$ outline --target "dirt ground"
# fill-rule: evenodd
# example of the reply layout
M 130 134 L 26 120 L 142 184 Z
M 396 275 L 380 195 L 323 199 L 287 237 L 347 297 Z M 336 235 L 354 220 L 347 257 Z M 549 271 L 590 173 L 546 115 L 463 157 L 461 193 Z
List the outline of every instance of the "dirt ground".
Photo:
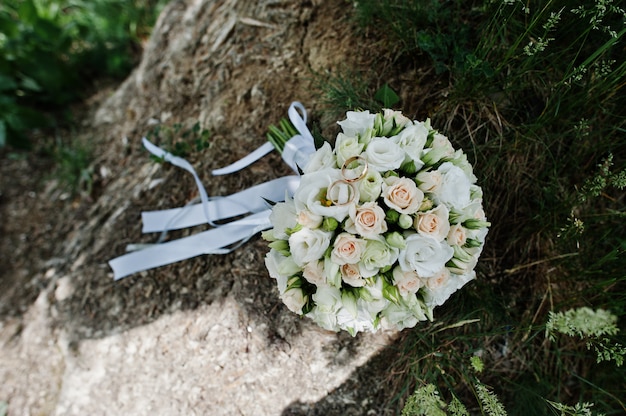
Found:
M 312 87 L 314 73 L 331 72 L 343 67 L 367 68 L 372 62 L 366 46 L 349 37 L 347 3 L 323 0 L 307 1 L 174 0 L 163 11 L 137 70 L 118 88 L 102 90 L 91 99 L 78 136 L 94 150 L 91 193 L 73 198 L 53 179 L 51 158 L 36 152 L 18 155 L 4 150 L 0 168 L 0 409 L 4 402 L 10 415 L 198 414 L 203 415 L 392 415 L 400 409 L 386 407 L 385 363 L 394 352 L 394 334 L 361 335 L 354 337 L 325 331 L 287 311 L 278 298 L 276 288 L 262 264 L 267 246 L 259 237 L 229 255 L 199 257 L 114 281 L 107 261 L 124 253 L 127 243 L 154 242 L 157 236 L 141 234 L 140 211 L 180 207 L 197 195 L 192 177 L 180 169 L 155 163 L 141 147 L 141 136 L 157 125 L 168 126 L 178 123 L 190 128 L 196 121 L 211 132 L 209 148 L 188 155 L 210 195 L 228 194 L 289 173 L 289 168 L 273 153 L 241 173 L 213 179 L 209 171 L 238 159 L 262 144 L 267 126 L 285 116 L 290 101 L 299 100 L 314 114 L 320 101 Z M 172 233 L 171 239 L 187 235 L 206 227 Z M 333 129 L 332 124 L 321 121 L 323 129 Z

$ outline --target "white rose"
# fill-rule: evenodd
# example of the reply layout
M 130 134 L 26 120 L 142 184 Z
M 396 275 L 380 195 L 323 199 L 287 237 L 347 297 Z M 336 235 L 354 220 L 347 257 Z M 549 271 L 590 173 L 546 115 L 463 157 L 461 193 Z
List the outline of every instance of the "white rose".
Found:
M 449 161 L 464 171 L 470 180 L 471 183 L 475 183 L 477 180 L 476 176 L 473 174 L 473 170 L 471 165 L 467 159 L 467 155 L 459 148 L 456 152 L 455 150 L 452 160 Z
M 478 185 L 472 184 L 470 188 L 470 192 L 472 201 L 478 201 L 482 202 L 483 194 L 482 188 Z
M 400 213 L 410 215 L 418 211 L 424 198 L 423 192 L 419 189 L 414 181 L 405 177 L 400 178 L 398 177 L 392 176 L 383 180 L 383 190 L 382 194 L 386 205 Z
M 450 141 L 446 136 L 439 133 L 434 133 L 433 140 L 430 147 L 437 149 L 444 149 L 444 156 L 447 158 L 454 157 L 455 151 Z
M 427 171 L 425 172 L 421 172 L 417 174 L 416 178 L 418 182 L 418 188 L 427 193 L 437 193 L 441 186 L 442 180 L 442 176 L 440 172 L 436 171 Z
M 381 194 L 383 179 L 379 172 L 373 169 L 367 171 L 367 173 L 363 179 L 358 182 L 359 198 L 360 203 L 371 202 L 376 201 Z
M 348 214 L 351 204 L 339 205 L 335 205 L 327 199 L 328 188 L 335 183 L 341 180 L 341 174 L 339 169 L 327 169 L 302 175 L 300 184 L 294 195 L 294 203 L 297 211 L 309 210 L 312 213 L 324 217 L 331 217 L 340 222 L 344 220 Z M 332 188 L 335 195 L 331 195 L 336 201 L 341 203 L 347 196 L 350 192 L 354 192 L 354 189 L 347 189 L 347 184 L 339 182 Z M 358 202 L 358 196 L 354 194 L 354 203 Z M 358 189 L 355 192 L 358 194 Z
M 365 247 L 365 241 L 360 239 L 349 233 L 344 232 L 338 235 L 335 240 L 331 254 L 331 260 L 339 265 L 350 264 L 356 264 L 360 260 L 362 252 Z
M 365 238 L 373 238 L 387 231 L 387 225 L 385 221 L 385 211 L 375 202 L 368 202 L 358 207 L 351 207 L 348 218 L 345 223 L 345 230 L 350 233 L 354 234 L 358 234 Z
M 361 299 L 354 301 L 354 307 L 346 307 L 347 302 L 353 301 L 353 299 L 343 299 L 344 307 L 338 311 L 337 318 L 337 323 L 342 329 L 346 330 L 354 336 L 357 333 L 366 331 L 373 332 L 377 329 L 374 325 L 376 317 L 371 315 L 368 310 L 363 308 Z
M 383 296 L 383 279 L 375 277 L 374 279 L 370 279 L 367 285 L 360 289 L 359 293 L 360 297 L 357 302 L 361 308 L 366 309 L 373 318 L 388 305 L 389 301 Z
M 302 268 L 293 261 L 293 256 L 289 256 L 282 259 L 278 265 L 278 272 L 281 276 L 290 277 L 301 272 Z
M 326 204 L 332 203 L 334 207 L 354 206 L 359 199 L 358 188 L 353 184 L 342 180 L 338 180 L 331 184 L 326 193 Z
M 342 127 L 343 133 L 349 136 L 357 137 L 361 140 L 370 136 L 373 129 L 376 116 L 376 114 L 372 114 L 367 110 L 365 111 L 348 111 L 346 114 L 346 119 L 337 123 Z
M 416 271 L 421 278 L 429 277 L 440 271 L 453 256 L 454 250 L 444 242 L 438 242 L 435 238 L 417 233 L 409 236 L 405 239 L 406 247 L 400 251 L 398 260 L 401 268 L 405 271 Z
M 435 197 L 438 202 L 443 203 L 457 209 L 462 209 L 470 203 L 470 188 L 471 184 L 469 179 L 463 170 L 449 162 L 445 162 L 437 169 L 442 176 L 442 183 L 439 191 L 434 193 Z
M 405 156 L 404 150 L 390 139 L 379 137 L 375 137 L 370 141 L 365 150 L 364 155 L 370 167 L 376 169 L 381 172 L 398 169 L 403 163 Z
M 451 219 L 453 219 L 455 223 L 462 223 L 468 220 L 473 220 L 486 221 L 485 213 L 482 206 L 481 201 L 473 201 L 464 207 L 453 209 L 451 213 Z
M 363 150 L 364 144 L 358 142 L 358 138 L 341 133 L 337 135 L 335 146 L 335 152 L 337 156 L 337 166 L 340 167 L 344 165 L 345 161 L 355 156 L 359 156 Z
M 320 286 L 312 296 L 313 300 L 315 304 L 315 308 L 308 315 L 319 325 L 323 328 L 331 330 L 337 330 L 337 312 L 342 307 L 341 292 L 339 289 L 331 286 Z
M 361 275 L 365 278 L 373 277 L 378 273 L 380 269 L 391 266 L 398 259 L 399 249 L 389 246 L 381 236 L 367 241 L 366 247 L 362 255 L 362 259 L 359 263 L 359 268 Z
M 353 287 L 360 287 L 364 286 L 366 282 L 360 274 L 360 270 L 358 266 L 354 264 L 343 264 L 340 268 L 341 273 L 343 282 L 344 282 Z
M 465 244 L 467 240 L 467 230 L 460 224 L 455 224 L 450 227 L 447 237 L 446 237 L 448 244 L 461 246 Z
M 393 129 L 393 127 L 403 127 L 412 122 L 408 117 L 404 116 L 401 111 L 396 111 L 389 109 L 383 109 L 384 129 L 389 130 Z
M 286 290 L 280 297 L 282 301 L 287 307 L 291 311 L 298 314 L 302 315 L 302 307 L 306 304 L 307 298 L 303 292 L 300 288 L 294 288 Z
M 441 306 L 448 300 L 451 295 L 471 280 L 475 278 L 475 273 L 471 272 L 463 275 L 453 274 L 448 274 L 443 277 L 439 283 L 433 282 L 430 287 L 427 285 L 424 291 L 424 302 L 430 307 Z
M 298 212 L 297 218 L 297 222 L 304 227 L 312 229 L 318 228 L 322 224 L 323 218 L 322 216 L 312 213 L 309 209 L 304 209 Z
M 303 271 L 303 276 L 308 282 L 318 286 L 322 285 L 326 283 L 326 278 L 324 266 L 324 261 L 311 261 L 304 266 Z
M 330 168 L 336 168 L 336 159 L 330 144 L 325 141 L 321 148 L 316 151 L 310 158 L 303 170 L 303 173 L 307 174 Z
M 468 235 L 469 237 L 478 241 L 481 243 L 485 242 L 486 235 L 488 234 L 489 229 L 485 227 L 477 230 L 472 230 Z M 482 245 L 480 248 L 482 249 Z
M 275 239 L 287 239 L 288 237 L 285 230 L 295 227 L 297 223 L 296 210 L 294 202 L 292 199 L 288 199 L 284 202 L 279 202 L 274 205 L 270 214 L 270 220 L 273 226 L 273 234 Z
M 287 258 L 283 256 L 275 250 L 270 250 L 267 254 L 265 258 L 265 264 L 271 278 L 273 278 L 277 280 L 278 291 L 282 294 L 286 290 L 288 278 L 292 275 L 286 275 L 280 272 L 279 268 L 280 264 Z
M 312 230 L 307 228 L 304 228 L 294 233 L 289 238 L 289 245 L 293 260 L 300 267 L 309 262 L 322 258 L 325 251 L 329 246 L 331 233 L 316 229 Z
M 420 213 L 415 219 L 414 226 L 418 233 L 433 237 L 438 241 L 442 241 L 447 237 L 450 230 L 449 215 L 449 211 L 445 205 L 440 205 L 435 208 L 424 213 Z
M 481 248 L 477 248 L 478 250 L 477 254 L 473 254 L 469 253 L 469 249 L 465 249 L 458 246 L 454 246 L 454 255 L 451 260 L 449 267 L 452 272 L 461 275 L 472 272 L 475 267 L 478 261 L 478 256 Z
M 393 137 L 393 141 L 403 149 L 406 155 L 404 162 L 413 161 L 417 170 L 418 170 L 423 166 L 423 162 L 421 160 L 421 156 L 428 137 L 428 129 L 422 124 L 414 124 L 408 126 L 399 133 L 398 135 Z
M 415 294 L 424 284 L 415 271 L 404 271 L 399 267 L 395 267 L 392 273 L 395 285 L 403 296 L 407 295 L 409 293 Z
M 398 330 L 414 327 L 418 322 L 428 319 L 422 308 L 421 304 L 414 295 L 401 298 L 401 304 L 396 304 L 391 301 L 381 313 L 381 317 L 383 318 L 382 326 L 386 328 L 394 328 Z

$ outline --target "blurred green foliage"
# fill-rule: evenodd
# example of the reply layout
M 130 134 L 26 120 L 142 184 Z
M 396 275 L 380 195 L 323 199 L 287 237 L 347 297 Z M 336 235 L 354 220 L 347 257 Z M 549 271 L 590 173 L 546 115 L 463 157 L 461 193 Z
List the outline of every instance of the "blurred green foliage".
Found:
M 165 0 L 4 0 L 0 5 L 0 146 L 30 147 L 25 132 L 33 128 L 54 126 L 67 117 L 67 105 L 80 99 L 98 77 L 119 78 L 126 76 L 136 62 L 141 50 L 141 43 L 147 36 Z

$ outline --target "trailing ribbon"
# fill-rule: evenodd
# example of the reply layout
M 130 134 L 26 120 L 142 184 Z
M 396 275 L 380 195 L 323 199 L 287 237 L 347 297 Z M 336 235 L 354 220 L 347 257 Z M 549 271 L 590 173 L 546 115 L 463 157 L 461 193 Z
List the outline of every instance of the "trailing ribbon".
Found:
M 179 208 L 142 213 L 143 232 L 161 232 L 165 234 L 168 230 L 179 229 L 207 223 L 215 228 L 180 239 L 163 243 L 127 246 L 127 251 L 137 248 L 141 248 L 111 260 L 109 264 L 114 273 L 114 279 L 118 280 L 131 274 L 180 261 L 204 254 L 226 254 L 235 249 L 259 232 L 272 227 L 269 217 L 271 213 L 266 201 L 276 201 L 284 199 L 286 195 L 293 195 L 300 182 L 299 176 L 293 175 L 275 179 L 228 196 L 209 197 L 197 174 L 189 162 L 162 149 L 143 138 L 142 143 L 149 152 L 176 166 L 184 169 L 193 175 L 200 197 L 200 203 Z M 301 103 L 295 102 L 290 105 L 288 112 L 289 119 L 299 133 L 286 142 L 282 154 L 283 160 L 298 174 L 298 168 L 304 167 L 309 158 L 315 151 L 313 138 L 306 125 L 306 110 Z M 232 173 L 247 167 L 274 149 L 272 144 L 266 143 L 247 156 L 229 166 L 211 171 L 214 176 Z M 250 214 L 244 218 L 221 225 L 214 222 L 246 214 Z

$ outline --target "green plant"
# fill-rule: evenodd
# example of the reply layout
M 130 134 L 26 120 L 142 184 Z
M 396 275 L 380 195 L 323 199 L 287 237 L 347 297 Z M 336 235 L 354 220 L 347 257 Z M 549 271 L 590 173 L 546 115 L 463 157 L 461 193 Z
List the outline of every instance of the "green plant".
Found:
M 458 62 L 462 62 L 471 49 L 468 42 L 472 36 L 472 25 L 468 24 L 468 19 L 474 20 L 480 18 L 480 12 L 472 2 L 455 0 L 442 1 L 434 0 L 419 1 L 411 0 L 389 0 L 385 1 L 369 0 L 356 1 L 355 18 L 360 27 L 373 29 L 384 37 L 389 38 L 389 48 L 396 50 L 401 57 L 409 57 L 420 53 L 429 56 L 437 73 L 446 72 Z
M 26 132 L 32 128 L 47 127 L 64 120 L 68 114 L 62 110 L 71 102 L 80 98 L 97 77 L 123 77 L 128 73 L 136 61 L 139 44 L 146 34 L 164 0 L 148 0 L 129 2 L 118 0 L 6 0 L 0 4 L 0 146 L 9 145 L 27 147 Z
M 89 146 L 82 141 L 75 139 L 68 142 L 64 142 L 59 139 L 54 148 L 54 157 L 56 164 L 54 175 L 59 181 L 70 193 L 74 194 L 91 195 L 93 187 L 93 171 L 91 165 L 93 158 L 93 154 Z
M 616 0 L 584 0 L 575 4 L 564 0 L 427 2 L 390 0 L 377 2 L 357 1 L 355 15 L 387 54 L 386 73 L 377 75 L 398 79 L 398 74 L 428 74 L 411 80 L 401 91 L 414 90 L 414 95 L 403 96 L 403 106 L 416 102 L 426 107 L 433 124 L 469 155 L 484 192 L 484 202 L 491 227 L 472 293 L 458 295 L 456 309 L 438 313 L 441 322 L 458 322 L 478 315 L 483 317 L 471 333 L 455 330 L 434 333 L 422 327 L 405 337 L 393 367 L 395 395 L 391 403 L 401 402 L 417 385 L 437 385 L 443 403 L 451 403 L 450 397 L 459 397 L 471 413 L 485 411 L 489 393 L 483 390 L 483 401 L 477 399 L 478 388 L 473 387 L 475 376 L 464 367 L 469 354 L 485 354 L 481 383 L 492 386 L 509 415 L 548 415 L 560 410 L 566 414 L 589 414 L 592 409 L 609 414 L 622 414 L 626 409 L 621 400 L 626 374 L 621 364 L 624 342 L 622 332 L 600 337 L 559 336 L 556 341 L 546 340 L 544 323 L 557 310 L 575 310 L 591 304 L 614 313 L 621 328 L 626 311 L 626 229 L 624 225 L 626 170 L 626 94 L 626 50 L 621 46 L 626 36 L 626 13 Z M 420 43 L 420 31 L 436 38 L 434 50 Z M 421 92 L 434 86 L 442 85 L 426 103 Z
M 210 147 L 210 131 L 201 127 L 199 122 L 195 122 L 190 128 L 184 128 L 181 123 L 176 123 L 171 126 L 165 125 L 157 125 L 147 134 L 147 138 L 151 140 L 155 140 L 163 149 L 176 156 L 182 157 L 186 157 L 193 152 L 198 152 Z M 153 155 L 152 158 L 160 162 L 163 161 Z

